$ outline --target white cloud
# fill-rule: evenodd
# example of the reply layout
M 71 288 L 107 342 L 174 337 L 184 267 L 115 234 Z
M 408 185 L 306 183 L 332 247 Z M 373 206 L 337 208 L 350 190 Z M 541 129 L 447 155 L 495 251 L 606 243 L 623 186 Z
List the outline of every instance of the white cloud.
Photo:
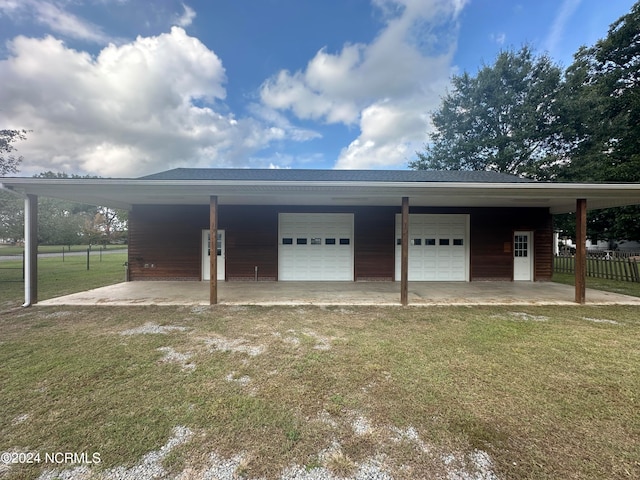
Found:
M 182 5 L 184 9 L 184 13 L 179 17 L 177 21 L 177 25 L 181 27 L 186 27 L 191 25 L 196 16 L 195 10 L 183 3 Z
M 342 152 L 336 164 L 337 168 L 397 167 L 404 166 L 425 141 L 428 125 L 425 114 L 437 106 L 451 75 L 451 60 L 455 47 L 456 19 L 467 0 L 372 0 L 373 4 L 382 10 L 386 19 L 385 26 L 371 43 L 345 44 L 339 53 L 331 53 L 321 48 L 303 70 L 292 72 L 283 70 L 263 83 L 260 91 L 262 103 L 271 108 L 290 112 L 298 118 L 360 126 L 360 135 Z
M 494 42 L 499 45 L 504 45 L 504 44 L 506 40 L 506 34 L 504 32 L 495 34 L 494 33 L 490 34 L 490 40 Z
M 226 73 L 220 59 L 197 39 L 189 36 L 180 27 L 172 27 L 171 32 L 152 37 L 139 37 L 134 41 L 118 46 L 111 44 L 94 57 L 85 52 L 70 49 L 61 41 L 50 36 L 40 39 L 17 37 L 9 44 L 10 56 L 0 62 L 0 106 L 0 123 L 10 128 L 24 128 L 32 130 L 26 142 L 21 142 L 20 153 L 25 159 L 21 172 L 26 175 L 48 170 L 116 176 L 135 176 L 179 166 L 246 166 L 251 156 L 272 142 L 290 138 L 287 126 L 255 118 L 235 118 L 221 103 L 225 96 Z M 297 132 L 292 140 L 311 138 L 312 133 Z
M 47 27 L 54 32 L 71 38 L 88 41 L 99 44 L 105 44 L 112 40 L 99 26 L 80 18 L 64 9 L 60 4 L 52 1 L 40 0 L 24 0 L 18 1 L 4 0 L 0 2 L 0 12 L 12 17 L 17 15 L 32 17 L 33 20 Z
M 420 149 L 425 141 L 425 135 L 428 123 L 427 113 L 422 104 L 415 104 L 400 102 L 381 101 L 362 110 L 360 125 L 360 136 L 341 151 L 336 168 L 357 169 L 393 167 L 406 166 L 407 162 L 414 156 L 415 151 Z
M 569 20 L 578 7 L 582 0 L 564 0 L 561 5 L 552 25 L 549 33 L 545 41 L 545 49 L 553 55 L 555 55 L 558 47 L 561 43 L 566 25 Z

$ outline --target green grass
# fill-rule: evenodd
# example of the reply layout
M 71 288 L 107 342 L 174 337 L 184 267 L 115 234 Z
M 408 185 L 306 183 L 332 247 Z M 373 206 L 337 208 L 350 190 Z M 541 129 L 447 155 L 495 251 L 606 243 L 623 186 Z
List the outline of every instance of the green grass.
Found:
M 587 277 L 586 282 L 587 289 L 588 288 L 633 296 L 640 297 L 640 283 L 613 280 L 593 277 Z M 560 273 L 553 273 L 553 281 L 556 282 L 569 285 L 575 285 L 575 278 L 574 274 Z
M 224 459 L 243 453 L 240 472 L 248 478 L 279 478 L 284 468 L 296 464 L 308 470 L 324 466 L 336 474 L 351 476 L 364 461 L 378 455 L 396 478 L 445 478 L 451 468 L 442 459 L 480 449 L 490 454 L 498 478 L 553 479 L 640 478 L 640 416 L 637 405 L 640 388 L 640 322 L 638 307 L 495 307 L 383 308 L 215 307 L 135 307 L 35 308 L 11 312 L 0 318 L 0 450 L 99 452 L 103 461 L 97 470 L 136 464 L 147 453 L 163 446 L 176 426 L 186 426 L 195 433 L 189 441 L 173 450 L 163 465 L 174 475 L 184 471 L 202 472 L 212 452 Z M 151 322 L 188 328 L 164 334 L 123 335 L 119 333 Z M 12 466 L 6 477 L 12 479 L 33 478 L 50 465 Z M 163 361 L 162 346 L 190 356 L 188 365 Z M 220 347 L 225 339 L 246 347 L 263 347 L 256 356 Z M 361 416 L 372 428 L 358 435 L 352 425 Z M 397 434 L 413 428 L 423 444 Z
M 90 258 L 90 270 L 86 268 L 87 261 L 85 256 L 67 256 L 64 260 L 60 257 L 38 259 L 38 299 L 41 300 L 86 290 L 124 281 L 125 275 L 124 263 L 127 259 L 127 253 L 110 253 L 102 255 L 102 262 L 98 254 L 92 254 Z M 18 261 L 0 261 L 0 309 L 9 308 L 23 304 L 24 299 L 24 284 L 22 280 L 22 260 Z

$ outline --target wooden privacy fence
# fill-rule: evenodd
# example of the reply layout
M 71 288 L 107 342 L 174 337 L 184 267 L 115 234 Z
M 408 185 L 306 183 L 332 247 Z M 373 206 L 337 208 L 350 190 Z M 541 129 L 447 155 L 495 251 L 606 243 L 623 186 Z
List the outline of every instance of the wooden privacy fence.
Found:
M 621 281 L 640 282 L 640 264 L 638 257 L 618 258 L 609 259 L 594 257 L 587 257 L 587 276 Z M 556 256 L 554 260 L 554 272 L 561 273 L 575 273 L 575 257 L 569 256 Z

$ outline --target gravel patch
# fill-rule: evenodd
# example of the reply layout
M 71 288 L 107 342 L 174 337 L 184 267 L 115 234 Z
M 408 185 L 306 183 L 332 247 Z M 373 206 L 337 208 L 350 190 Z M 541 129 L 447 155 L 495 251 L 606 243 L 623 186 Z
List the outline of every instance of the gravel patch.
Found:
M 312 330 L 305 330 L 300 333 L 306 336 L 312 338 L 316 343 L 313 348 L 317 350 L 325 351 L 332 349 L 332 342 L 339 338 L 335 337 L 323 336 Z M 274 336 L 280 338 L 283 342 L 298 347 L 301 343 L 301 341 L 295 330 L 288 330 L 285 336 L 278 332 L 271 333 Z
M 613 320 L 603 319 L 594 318 L 586 317 L 582 317 L 583 320 L 592 322 L 597 323 L 609 324 L 616 325 L 622 325 L 622 323 Z
M 527 321 L 533 321 L 544 322 L 549 320 L 549 318 L 545 316 L 538 315 L 534 315 L 523 312 L 509 312 L 509 315 L 520 320 Z
M 44 312 L 40 312 L 39 315 L 41 318 L 46 319 L 64 318 L 73 314 L 73 312 L 67 311 L 57 311 L 56 312 L 46 313 Z
M 338 427 L 338 423 L 334 420 L 330 413 L 325 410 L 320 411 L 315 418 L 318 421 L 333 428 L 337 428 Z
M 279 332 L 273 332 L 272 335 L 287 344 L 297 347 L 299 346 L 301 342 L 299 338 L 295 334 L 295 330 L 289 330 L 285 333 L 288 335 L 284 336 Z
M 80 466 L 75 468 L 60 471 L 48 470 L 42 473 L 37 480 L 83 480 L 91 478 L 96 478 L 102 480 L 149 480 L 162 479 L 166 477 L 167 473 L 161 464 L 167 455 L 176 447 L 188 441 L 193 434 L 191 430 L 186 427 L 178 426 L 173 429 L 171 438 L 157 451 L 151 452 L 143 456 L 141 460 L 137 464 L 130 468 L 120 466 L 104 471 L 97 475 L 91 475 L 91 470 L 85 466 Z
M 239 377 L 235 378 L 235 372 L 230 372 L 225 378 L 226 381 L 236 383 L 244 387 L 248 385 L 251 381 L 250 377 L 246 375 Z
M 91 470 L 86 466 L 80 466 L 72 469 L 62 470 L 64 471 L 57 472 L 53 470 L 48 470 L 42 473 L 36 480 L 87 480 L 91 479 Z
M 448 467 L 447 480 L 499 480 L 493 470 L 493 465 L 489 456 L 486 452 L 479 450 L 475 450 L 467 455 L 457 455 L 450 454 L 442 457 L 443 463 Z
M 204 469 L 199 470 L 191 468 L 187 468 L 176 477 L 175 480 L 191 480 L 195 479 L 206 480 L 236 480 L 246 477 L 237 475 L 238 468 L 244 463 L 244 454 L 238 454 L 226 460 L 214 453 L 211 453 L 208 464 Z
M 191 313 L 199 315 L 200 314 L 206 313 L 210 311 L 212 307 L 208 306 L 195 306 L 190 309 Z
M 93 470 L 85 465 L 59 471 L 46 469 L 36 480 L 166 480 L 170 479 L 179 480 L 237 480 L 241 478 L 249 480 L 265 480 L 246 476 L 243 472 L 247 454 L 242 452 L 228 458 L 224 458 L 215 453 L 211 453 L 204 465 L 189 465 L 181 472 L 175 476 L 169 476 L 162 464 L 167 455 L 178 446 L 188 442 L 194 434 L 189 428 L 182 426 L 173 428 L 172 435 L 162 447 L 143 456 L 137 464 L 130 468 L 119 466 L 101 472 Z M 498 480 L 490 457 L 485 451 L 475 450 L 467 454 L 443 454 L 439 457 L 446 470 L 446 480 Z M 318 457 L 323 465 L 311 469 L 295 464 L 284 469 L 278 478 L 282 480 L 348 480 L 336 475 L 326 466 L 331 464 L 332 459 L 343 456 L 341 443 L 334 439 L 330 446 L 318 453 Z M 349 480 L 394 480 L 390 473 L 386 456 L 382 454 L 377 454 L 358 464 L 353 464 L 355 473 L 348 476 Z M 410 426 L 404 429 L 390 427 L 386 430 L 393 433 L 392 441 L 408 441 L 418 445 L 425 453 L 429 450 L 414 427 Z M 353 420 L 354 431 L 369 432 L 372 428 L 369 421 L 361 415 Z M 318 416 L 323 419 L 327 417 L 327 412 L 320 412 Z
M 373 427 L 368 419 L 363 416 L 358 416 L 352 421 L 351 426 L 355 434 L 359 436 L 362 436 L 370 434 L 373 432 Z
M 337 340 L 337 337 L 331 337 L 323 336 L 314 331 L 310 330 L 306 330 L 301 333 L 312 338 L 318 343 L 312 348 L 323 351 L 330 350 L 332 347 L 331 341 Z
M 416 429 L 412 426 L 410 426 L 405 429 L 401 429 L 392 426 L 390 429 L 394 434 L 393 441 L 397 442 L 406 441 L 410 443 L 415 444 L 418 449 L 424 453 L 427 453 L 431 450 L 428 445 L 424 443 Z
M 12 425 L 18 425 L 25 422 L 26 421 L 30 418 L 30 414 L 26 413 L 17 416 L 12 419 Z
M 308 470 L 300 465 L 295 465 L 286 469 L 281 475 L 280 480 L 347 480 L 342 477 L 336 476 L 324 467 L 318 467 Z M 394 480 L 386 471 L 385 466 L 384 457 L 378 456 L 369 459 L 359 465 L 356 474 L 348 478 L 355 480 Z
M 192 355 L 191 353 L 183 354 L 178 352 L 171 347 L 159 347 L 157 350 L 162 352 L 166 355 L 159 361 L 162 363 L 177 363 L 181 365 L 183 370 L 191 371 L 195 369 L 196 365 L 190 362 Z
M 122 331 L 120 334 L 125 336 L 143 334 L 166 334 L 170 332 L 178 331 L 182 332 L 187 330 L 187 327 L 180 326 L 164 325 L 160 325 L 150 322 L 140 327 Z
M 264 345 L 253 345 L 247 344 L 247 340 L 242 338 L 236 339 L 229 339 L 222 337 L 217 337 L 213 338 L 208 338 L 204 340 L 205 344 L 211 347 L 215 350 L 224 352 L 228 351 L 238 353 L 244 353 L 250 356 L 256 356 L 262 354 L 265 350 Z

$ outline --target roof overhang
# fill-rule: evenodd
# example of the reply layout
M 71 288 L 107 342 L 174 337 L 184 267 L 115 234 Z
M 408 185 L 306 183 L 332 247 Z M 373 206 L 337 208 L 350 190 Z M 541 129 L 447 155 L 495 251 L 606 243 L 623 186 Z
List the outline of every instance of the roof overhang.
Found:
M 402 197 L 409 197 L 411 206 L 442 207 L 536 207 L 547 208 L 554 214 L 575 211 L 576 199 L 585 198 L 589 209 L 595 209 L 640 204 L 640 184 L 602 184 L 550 183 L 408 182 L 310 181 L 272 181 L 93 179 L 2 178 L 2 187 L 21 195 L 29 194 L 89 204 L 128 209 L 135 205 L 191 205 L 208 204 L 212 195 L 217 196 L 219 205 L 361 205 L 400 206 Z

